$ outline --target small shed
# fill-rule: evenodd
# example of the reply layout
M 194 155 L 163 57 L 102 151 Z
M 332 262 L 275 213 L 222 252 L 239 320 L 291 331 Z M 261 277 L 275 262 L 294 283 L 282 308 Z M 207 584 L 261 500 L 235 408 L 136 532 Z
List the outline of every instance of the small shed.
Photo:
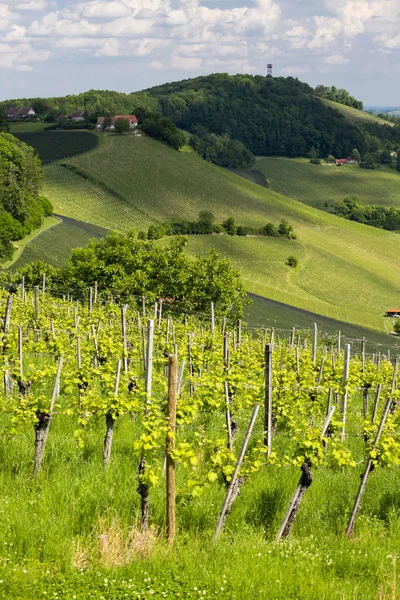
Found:
M 398 309 L 387 309 L 385 317 L 397 318 L 400 318 L 400 308 Z

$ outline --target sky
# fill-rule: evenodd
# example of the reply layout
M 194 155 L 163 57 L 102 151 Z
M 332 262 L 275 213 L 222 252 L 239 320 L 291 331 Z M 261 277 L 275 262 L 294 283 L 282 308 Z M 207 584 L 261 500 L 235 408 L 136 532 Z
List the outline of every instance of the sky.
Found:
M 0 99 L 73 94 L 90 89 L 105 89 L 130 92 L 166 82 L 184 79 L 216 72 L 266 74 L 266 64 L 272 62 L 275 76 L 293 76 L 314 86 L 320 84 L 344 87 L 367 105 L 387 105 L 400 106 L 400 0 L 90 0 L 76 3 L 63 0 L 0 0 Z

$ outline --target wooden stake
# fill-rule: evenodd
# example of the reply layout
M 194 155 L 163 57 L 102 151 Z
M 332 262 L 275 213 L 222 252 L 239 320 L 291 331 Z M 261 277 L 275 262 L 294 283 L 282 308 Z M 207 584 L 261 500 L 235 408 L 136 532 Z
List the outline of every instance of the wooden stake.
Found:
M 36 284 L 36 286 L 34 286 L 34 291 L 35 309 L 36 318 L 38 321 L 40 313 L 39 298 L 39 288 Z
M 288 508 L 276 537 L 276 541 L 280 541 L 281 537 L 289 537 L 298 511 L 301 503 L 307 490 L 312 484 L 312 474 L 311 470 L 312 464 L 311 459 L 307 459 L 303 464 L 301 468 L 302 472 L 299 482 L 293 495 Z M 321 437 L 325 436 L 329 426 L 330 422 L 335 411 L 335 406 L 331 407 L 323 425 L 321 433 Z
M 127 340 L 127 330 L 126 315 L 128 307 L 128 304 L 125 304 L 121 309 L 121 325 L 122 329 L 123 347 L 123 368 L 125 373 L 129 372 L 128 371 Z
M 240 489 L 240 484 L 238 487 L 238 476 L 247 448 L 255 423 L 260 407 L 261 406 L 257 404 L 254 409 L 252 414 L 246 434 L 235 469 L 228 487 L 226 493 L 222 508 L 219 516 L 214 534 L 214 538 L 217 538 L 220 534 L 224 526 L 225 521 L 233 503 L 238 494 Z
M 265 391 L 264 414 L 264 443 L 267 447 L 267 457 L 270 456 L 272 445 L 272 379 L 273 373 L 272 360 L 273 348 L 271 344 L 267 344 L 265 347 Z
M 18 344 L 19 364 L 19 370 L 21 378 L 23 377 L 23 334 L 22 327 L 18 325 Z
M 35 445 L 34 468 L 34 475 L 36 475 L 40 472 L 43 459 L 49 429 L 55 402 L 57 397 L 57 392 L 59 388 L 59 384 L 63 362 L 63 357 L 61 356 L 59 360 L 58 367 L 51 400 L 48 413 L 37 413 L 38 420 L 35 425 Z
M 350 363 L 350 356 L 351 348 L 350 344 L 346 344 L 345 347 L 344 365 L 343 388 L 343 392 L 341 412 L 342 420 L 342 427 L 341 438 L 343 442 L 345 437 L 345 433 L 347 410 L 347 405 L 348 391 L 347 387 L 349 375 Z
M 210 330 L 213 335 L 215 327 L 214 310 L 214 304 L 215 303 L 211 302 L 211 317 Z
M 174 541 L 176 529 L 176 501 L 175 478 L 175 462 L 171 455 L 175 449 L 176 421 L 177 389 L 178 378 L 177 369 L 177 355 L 170 355 L 168 361 L 168 404 L 167 411 L 168 429 L 166 443 L 166 475 L 167 497 L 167 513 L 166 517 L 167 533 L 167 537 L 170 544 Z
M 154 320 L 149 319 L 148 323 L 147 334 L 147 354 L 146 359 L 145 380 L 145 384 L 146 400 L 147 404 L 151 404 L 152 386 L 152 374 L 153 356 L 154 334 Z
M 315 367 L 316 364 L 317 358 L 317 348 L 318 332 L 317 325 L 315 322 L 313 325 L 313 330 L 312 349 L 312 361 Z
M 358 491 L 353 508 L 346 530 L 346 536 L 349 537 L 353 534 L 355 522 L 366 487 L 372 464 L 372 458 L 368 458 Z M 373 446 L 371 452 L 375 450 L 378 444 L 387 418 L 392 404 L 392 399 L 390 398 L 386 402 L 385 410 L 382 416 L 378 430 L 376 434 Z
M 112 444 L 113 438 L 113 431 L 115 422 L 115 418 L 110 410 L 105 414 L 106 418 L 106 432 L 103 447 L 103 463 L 106 467 L 110 461 Z M 114 396 L 118 395 L 119 382 L 120 378 L 121 366 L 121 360 L 119 360 L 117 364 L 116 374 L 115 378 L 114 387 Z

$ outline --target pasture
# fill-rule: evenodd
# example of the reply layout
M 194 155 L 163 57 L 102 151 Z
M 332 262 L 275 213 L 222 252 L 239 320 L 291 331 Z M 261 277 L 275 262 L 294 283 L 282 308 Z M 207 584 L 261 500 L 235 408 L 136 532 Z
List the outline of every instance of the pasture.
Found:
M 257 158 L 256 168 L 263 173 L 273 190 L 311 206 L 324 210 L 330 209 L 333 203 L 350 196 L 356 196 L 363 204 L 400 207 L 400 172 L 387 168 L 371 171 L 361 169 L 356 165 L 345 165 L 341 167 L 326 164 L 316 165 L 311 164 L 308 159 L 295 159 L 271 157 Z

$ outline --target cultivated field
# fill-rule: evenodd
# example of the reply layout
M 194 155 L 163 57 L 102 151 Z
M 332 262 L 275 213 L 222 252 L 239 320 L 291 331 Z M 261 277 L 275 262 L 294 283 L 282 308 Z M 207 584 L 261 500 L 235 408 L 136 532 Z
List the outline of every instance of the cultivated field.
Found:
M 388 168 L 371 171 L 361 169 L 356 165 L 347 165 L 340 167 L 325 164 L 317 165 L 311 164 L 308 159 L 295 159 L 271 157 L 257 158 L 256 167 L 264 174 L 273 190 L 309 205 L 325 210 L 335 202 L 350 196 L 356 196 L 364 204 L 400 207 L 400 173 Z
M 26 129 L 22 129 L 21 134 L 17 131 L 11 132 L 22 141 L 33 147 L 38 153 L 41 160 L 45 162 L 50 162 L 88 152 L 95 149 L 99 143 L 99 138 L 94 132 L 84 131 L 40 131 L 34 130 L 26 133 Z
M 105 225 L 109 228 L 141 230 L 151 223 L 180 218 L 197 219 L 200 210 L 212 210 L 218 223 L 232 215 L 238 224 L 259 226 L 269 221 L 277 224 L 283 217 L 293 225 L 298 240 L 266 238 L 215 236 L 191 236 L 188 248 L 190 252 L 201 253 L 213 248 L 230 258 L 241 272 L 248 291 L 328 317 L 379 330 L 391 330 L 391 323 L 382 316 L 387 308 L 398 304 L 400 293 L 399 239 L 397 235 L 344 220 L 273 192 L 202 160 L 193 153 L 179 153 L 149 138 L 104 136 L 106 142 L 95 151 L 72 158 L 67 162 L 91 177 L 91 183 L 59 166 L 50 166 L 47 192 L 58 214 L 74 214 L 76 219 Z M 295 270 L 284 264 L 291 254 L 299 259 L 299 265 Z M 86 196 L 70 195 L 69 184 L 70 179 Z M 107 193 L 103 200 L 98 192 L 98 185 L 112 189 L 114 194 Z M 62 233 L 57 227 L 52 234 Z M 66 247 L 61 238 L 59 247 Z

